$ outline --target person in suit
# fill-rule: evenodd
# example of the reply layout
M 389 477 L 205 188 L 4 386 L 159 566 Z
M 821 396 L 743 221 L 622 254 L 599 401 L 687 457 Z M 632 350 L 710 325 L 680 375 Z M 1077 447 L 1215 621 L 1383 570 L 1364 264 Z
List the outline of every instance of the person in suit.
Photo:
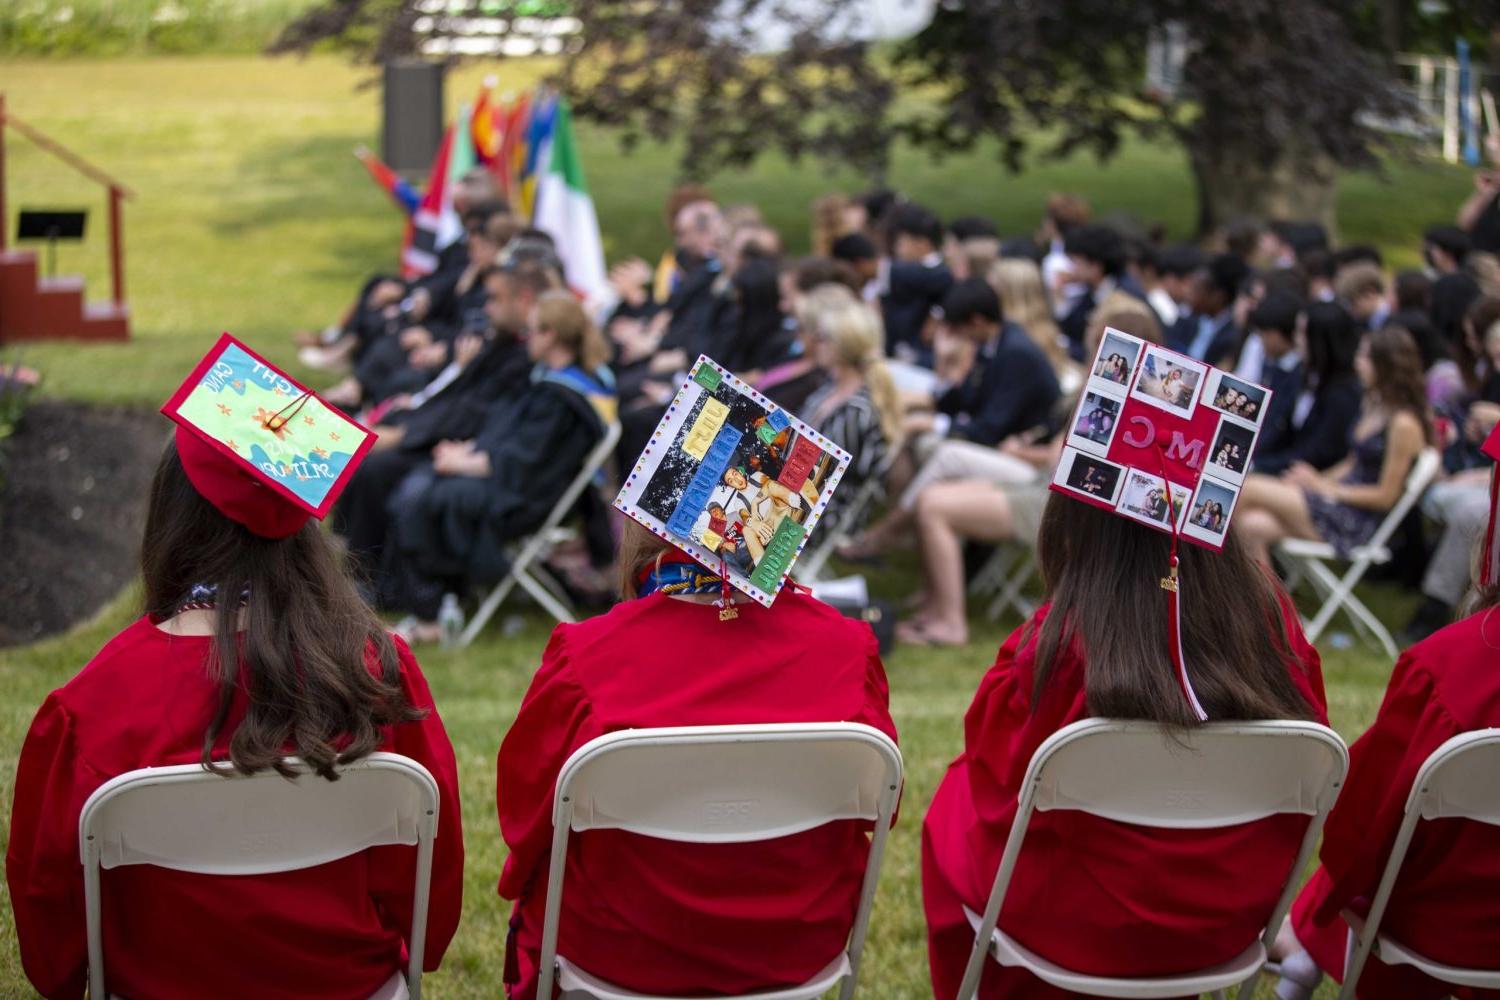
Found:
M 1104 224 L 1090 224 L 1077 227 L 1068 233 L 1065 242 L 1066 251 L 1072 264 L 1072 274 L 1083 290 L 1058 326 L 1068 342 L 1070 356 L 1077 361 L 1084 360 L 1084 340 L 1091 318 L 1098 312 L 1115 308 L 1118 303 L 1110 303 L 1110 299 L 1118 295 L 1138 300 L 1147 308 L 1151 308 L 1147 294 L 1137 281 L 1126 273 L 1128 255 L 1125 241 L 1116 230 Z
M 1189 308 L 1172 328 L 1167 339 L 1167 347 L 1212 365 L 1224 367 L 1234 360 L 1240 348 L 1241 332 L 1234 318 L 1233 306 L 1242 284 L 1249 275 L 1249 268 L 1240 257 L 1228 253 L 1216 255 L 1194 273 L 1189 290 Z
M 1292 401 L 1289 425 L 1273 438 L 1263 436 L 1254 459 L 1255 471 L 1278 475 L 1300 461 L 1321 471 L 1341 461 L 1349 452 L 1353 427 L 1359 416 L 1363 391 L 1354 369 L 1354 359 L 1362 334 L 1348 312 L 1335 302 L 1316 302 L 1307 307 L 1301 317 L 1297 351 L 1304 360 L 1304 375 L 1301 388 Z M 1272 419 L 1280 419 L 1276 410 L 1280 402 L 1273 398 L 1273 412 L 1267 416 L 1268 430 Z
M 1283 290 L 1270 290 L 1247 316 L 1248 335 L 1258 343 L 1262 360 L 1259 371 L 1252 375 L 1243 375 L 1247 380 L 1266 386 L 1272 393 L 1264 418 L 1258 444 L 1258 451 L 1275 452 L 1291 444 L 1293 416 L 1306 373 L 1306 365 L 1296 348 L 1297 334 L 1303 303 L 1295 296 Z
M 943 237 L 941 225 L 935 215 L 919 205 L 907 203 L 892 209 L 888 225 L 889 256 L 880 279 L 880 300 L 886 335 L 887 355 L 931 367 L 933 348 L 923 340 L 923 332 L 932 307 L 940 302 L 953 283 L 953 277 L 940 252 Z

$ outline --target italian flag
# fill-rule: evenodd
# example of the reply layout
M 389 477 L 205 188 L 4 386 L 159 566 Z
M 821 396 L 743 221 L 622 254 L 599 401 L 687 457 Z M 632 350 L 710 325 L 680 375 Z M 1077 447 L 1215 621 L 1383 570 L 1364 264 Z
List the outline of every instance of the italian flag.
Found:
M 538 157 L 538 175 L 532 224 L 552 236 L 572 290 L 590 304 L 595 306 L 609 294 L 600 229 L 594 204 L 587 189 L 567 103 L 558 98 L 550 134 L 544 138 Z

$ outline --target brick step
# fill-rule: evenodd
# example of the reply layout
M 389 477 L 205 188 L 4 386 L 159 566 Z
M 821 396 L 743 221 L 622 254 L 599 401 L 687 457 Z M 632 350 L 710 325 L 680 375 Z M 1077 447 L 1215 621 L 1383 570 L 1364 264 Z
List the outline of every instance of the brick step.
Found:
M 0 342 L 12 342 L 63 339 L 92 340 L 127 340 L 129 336 L 129 307 L 110 303 L 86 303 L 84 295 L 84 282 L 81 277 L 70 275 L 47 278 L 38 276 L 36 254 L 30 251 L 11 250 L 0 253 Z

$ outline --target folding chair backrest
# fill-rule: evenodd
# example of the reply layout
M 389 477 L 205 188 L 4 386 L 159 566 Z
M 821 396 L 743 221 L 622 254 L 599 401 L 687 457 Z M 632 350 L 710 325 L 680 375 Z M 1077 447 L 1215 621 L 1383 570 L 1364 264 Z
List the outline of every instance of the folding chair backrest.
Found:
M 621 425 L 616 421 L 606 425 L 604 436 L 587 455 L 580 469 L 558 501 L 543 524 L 532 537 L 539 537 L 556 528 L 569 514 L 586 488 L 604 466 L 615 449 L 622 432 Z
M 1462 818 L 1500 826 L 1500 727 L 1460 734 L 1447 741 L 1431 754 L 1418 772 L 1408 799 L 1408 812 L 1417 811 L 1424 820 Z
M 1459 734 L 1444 743 L 1431 753 L 1420 768 L 1409 791 L 1403 821 L 1397 833 L 1363 925 L 1355 928 L 1345 970 L 1345 986 L 1341 996 L 1352 996 L 1379 933 L 1379 929 L 1418 821 L 1459 818 L 1500 826 L 1500 727 Z M 1493 972 L 1469 984 L 1492 986 Z M 1434 912 L 1434 918 L 1441 920 L 1441 909 Z M 1454 980 L 1463 983 L 1467 976 Z
M 1342 742 L 1324 726 L 1299 722 L 1218 723 L 1171 735 L 1155 724 L 1096 719 L 1080 721 L 1057 732 L 1039 747 L 1027 771 L 1026 786 L 1037 810 L 1076 809 L 1117 821 L 1165 828 L 1212 828 L 1248 822 L 1279 813 L 1316 814 L 1321 806 L 1330 805 L 1348 761 Z
M 874 834 L 848 952 L 851 970 L 845 996 L 856 976 L 886 838 L 902 784 L 903 762 L 894 742 L 873 727 L 851 723 L 812 723 L 659 728 L 618 731 L 598 738 L 577 749 L 564 765 L 557 782 L 553 810 L 554 834 L 542 943 L 540 996 L 551 987 L 568 840 L 571 831 L 612 829 L 679 842 L 734 843 L 773 839 L 816 828 L 834 820 L 859 819 L 874 821 Z
M 1440 471 L 1441 467 L 1441 454 L 1436 448 L 1426 447 L 1416 457 L 1408 474 L 1402 494 L 1372 535 L 1369 545 L 1377 547 L 1385 545 Z
M 838 819 L 874 819 L 900 786 L 900 753 L 887 736 L 871 728 L 854 724 L 790 724 L 786 725 L 667 728 L 621 731 L 592 740 L 569 758 L 558 779 L 553 822 L 576 830 L 615 829 L 670 840 L 703 843 L 743 842 L 774 838 L 808 830 Z
M 1262 934 L 1263 945 L 1269 946 L 1297 888 L 1295 876 L 1304 867 L 1348 769 L 1348 749 L 1332 729 L 1307 721 L 1215 722 L 1175 733 L 1156 723 L 1088 718 L 1060 729 L 1036 750 L 1028 767 L 1017 809 L 958 994 L 962 1000 L 975 996 L 988 947 L 1034 810 L 1075 810 L 1122 822 L 1157 828 L 1204 829 L 1232 826 L 1284 813 L 1312 816 L 1295 859 L 1283 877 L 1282 891 Z
M 437 832 L 438 788 L 430 773 L 419 762 L 397 754 L 377 752 L 339 769 L 340 779 L 330 782 L 309 772 L 289 780 L 271 769 L 251 775 L 213 773 L 196 764 L 148 768 L 127 772 L 102 785 L 86 801 L 79 821 L 79 850 L 85 870 L 85 899 L 89 926 L 90 972 L 95 996 L 104 997 L 102 946 L 99 940 L 99 870 L 141 864 L 207 875 L 258 875 L 313 867 L 378 846 L 404 844 L 419 846 L 414 924 L 410 944 L 417 977 L 423 950 L 432 842 Z M 419 995 L 420 983 L 411 983 L 412 996 Z M 300 768 L 296 757 L 287 762 Z

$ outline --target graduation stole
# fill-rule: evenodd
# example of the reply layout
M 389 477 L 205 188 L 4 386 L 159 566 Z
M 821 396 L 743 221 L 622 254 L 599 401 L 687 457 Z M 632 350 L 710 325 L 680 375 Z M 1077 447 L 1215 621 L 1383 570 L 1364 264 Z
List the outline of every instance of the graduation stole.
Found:
M 575 365 L 560 369 L 549 369 L 539 364 L 532 372 L 532 382 L 549 382 L 563 386 L 583 397 L 595 412 L 602 425 L 606 427 L 615 421 L 618 411 L 618 404 L 612 375 L 607 368 L 602 367 L 592 374 Z

